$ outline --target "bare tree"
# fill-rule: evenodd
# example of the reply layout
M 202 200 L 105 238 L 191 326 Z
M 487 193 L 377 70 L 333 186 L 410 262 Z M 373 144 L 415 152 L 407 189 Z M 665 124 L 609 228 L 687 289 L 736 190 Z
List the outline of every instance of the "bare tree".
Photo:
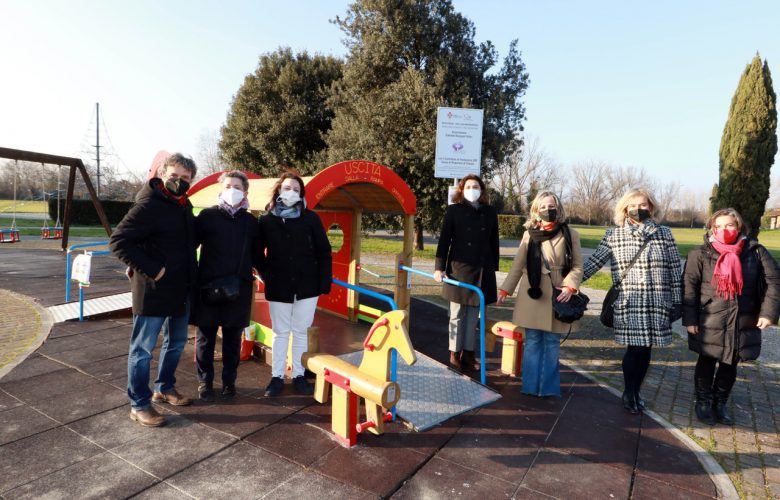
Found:
M 604 163 L 592 161 L 574 165 L 571 169 L 572 177 L 568 199 L 567 212 L 580 217 L 589 224 L 606 222 L 609 218 L 609 207 L 612 200 L 609 183 L 610 167 Z
M 615 167 L 607 166 L 607 179 L 609 195 L 611 201 L 615 202 L 629 189 L 641 186 L 648 186 L 651 182 L 647 174 L 643 168 L 629 167 Z
M 214 173 L 224 171 L 225 165 L 219 147 L 219 135 L 216 130 L 209 129 L 209 130 L 204 129 L 199 136 L 198 141 L 197 152 L 195 156 L 195 160 L 198 166 L 199 175 L 206 176 Z
M 535 190 L 552 189 L 563 184 L 563 179 L 556 167 L 556 163 L 541 145 L 539 139 L 535 137 L 526 137 L 523 148 L 516 151 L 501 165 L 495 169 L 492 184 L 495 190 L 501 194 L 508 203 L 508 208 L 517 213 L 527 210 L 527 196 Z
M 680 191 L 681 187 L 677 181 L 672 181 L 667 183 L 657 182 L 650 183 L 650 187 L 658 205 L 655 211 L 655 219 L 660 222 L 667 220 L 671 220 L 672 214 L 671 212 L 672 206 L 679 204 Z

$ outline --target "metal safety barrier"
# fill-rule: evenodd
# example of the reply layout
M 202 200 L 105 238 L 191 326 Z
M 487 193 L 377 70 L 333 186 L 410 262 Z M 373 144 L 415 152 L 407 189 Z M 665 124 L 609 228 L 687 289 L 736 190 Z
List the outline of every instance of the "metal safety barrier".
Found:
M 484 295 L 480 288 L 473 285 L 444 277 L 442 281 L 451 285 L 468 289 L 475 292 L 479 296 L 480 309 L 479 320 L 480 330 L 480 380 L 483 385 L 486 385 L 485 358 L 485 316 L 486 312 Z M 399 269 L 401 270 L 435 279 L 433 274 L 400 264 Z

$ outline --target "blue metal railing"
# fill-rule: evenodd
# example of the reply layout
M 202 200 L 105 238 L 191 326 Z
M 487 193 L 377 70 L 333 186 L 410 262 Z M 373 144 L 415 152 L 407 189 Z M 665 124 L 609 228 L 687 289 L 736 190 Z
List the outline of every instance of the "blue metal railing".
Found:
M 394 299 L 384 295 L 362 287 L 358 286 L 333 278 L 332 277 L 332 282 L 337 285 L 356 291 L 360 293 L 385 302 L 390 306 L 391 310 L 397 310 L 398 307 Z M 392 348 L 391 355 L 391 382 L 397 382 L 397 351 Z M 395 406 L 390 410 L 394 421 L 395 421 L 396 415 L 396 408 Z
M 71 255 L 74 249 L 109 245 L 107 240 L 103 242 L 99 242 L 78 244 L 69 246 L 66 253 L 66 275 L 65 298 L 65 303 L 70 302 L 71 292 Z M 102 251 L 98 252 L 91 252 L 91 255 L 103 255 L 111 253 L 110 251 Z
M 481 289 L 476 286 L 448 278 L 443 278 L 443 282 L 451 285 L 468 289 L 473 291 L 478 295 L 480 303 L 480 323 L 480 380 L 483 385 L 486 385 L 485 358 L 485 302 L 484 295 Z M 434 279 L 434 274 L 415 269 L 402 264 L 398 267 L 402 270 Z

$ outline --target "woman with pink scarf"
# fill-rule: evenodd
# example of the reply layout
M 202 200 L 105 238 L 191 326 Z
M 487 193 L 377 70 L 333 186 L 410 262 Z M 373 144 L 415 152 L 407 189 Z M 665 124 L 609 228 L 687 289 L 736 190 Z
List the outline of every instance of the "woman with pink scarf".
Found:
M 749 236 L 739 213 L 731 207 L 714 212 L 706 226 L 708 231 L 703 245 L 691 251 L 686 263 L 683 279 L 683 323 L 687 328 L 690 349 L 699 354 L 694 374 L 696 415 L 699 420 L 711 426 L 717 421 L 731 426 L 732 420 L 727 410 L 728 399 L 736 377 L 737 362 L 758 359 L 761 346 L 761 331 L 777 322 L 780 314 L 780 267 L 764 246 Z

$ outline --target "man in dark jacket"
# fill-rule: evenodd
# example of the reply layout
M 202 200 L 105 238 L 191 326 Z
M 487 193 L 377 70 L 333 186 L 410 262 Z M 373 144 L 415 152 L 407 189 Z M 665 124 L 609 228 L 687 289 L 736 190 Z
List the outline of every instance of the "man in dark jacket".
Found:
M 196 267 L 194 224 L 191 205 L 186 196 L 190 181 L 195 177 L 197 168 L 192 159 L 176 153 L 166 158 L 155 177 L 137 193 L 135 204 L 117 227 L 110 239 L 111 249 L 120 260 L 129 266 L 133 305 L 133 326 L 128 359 L 128 395 L 132 406 L 130 418 L 145 426 L 157 427 L 165 424 L 165 419 L 152 407 L 151 402 L 183 406 L 191 404 L 192 400 L 182 396 L 175 389 L 175 372 L 188 335 L 189 299 L 195 281 Z M 149 387 L 150 365 L 153 350 L 162 329 L 164 338 L 160 353 L 158 373 L 153 394 Z

